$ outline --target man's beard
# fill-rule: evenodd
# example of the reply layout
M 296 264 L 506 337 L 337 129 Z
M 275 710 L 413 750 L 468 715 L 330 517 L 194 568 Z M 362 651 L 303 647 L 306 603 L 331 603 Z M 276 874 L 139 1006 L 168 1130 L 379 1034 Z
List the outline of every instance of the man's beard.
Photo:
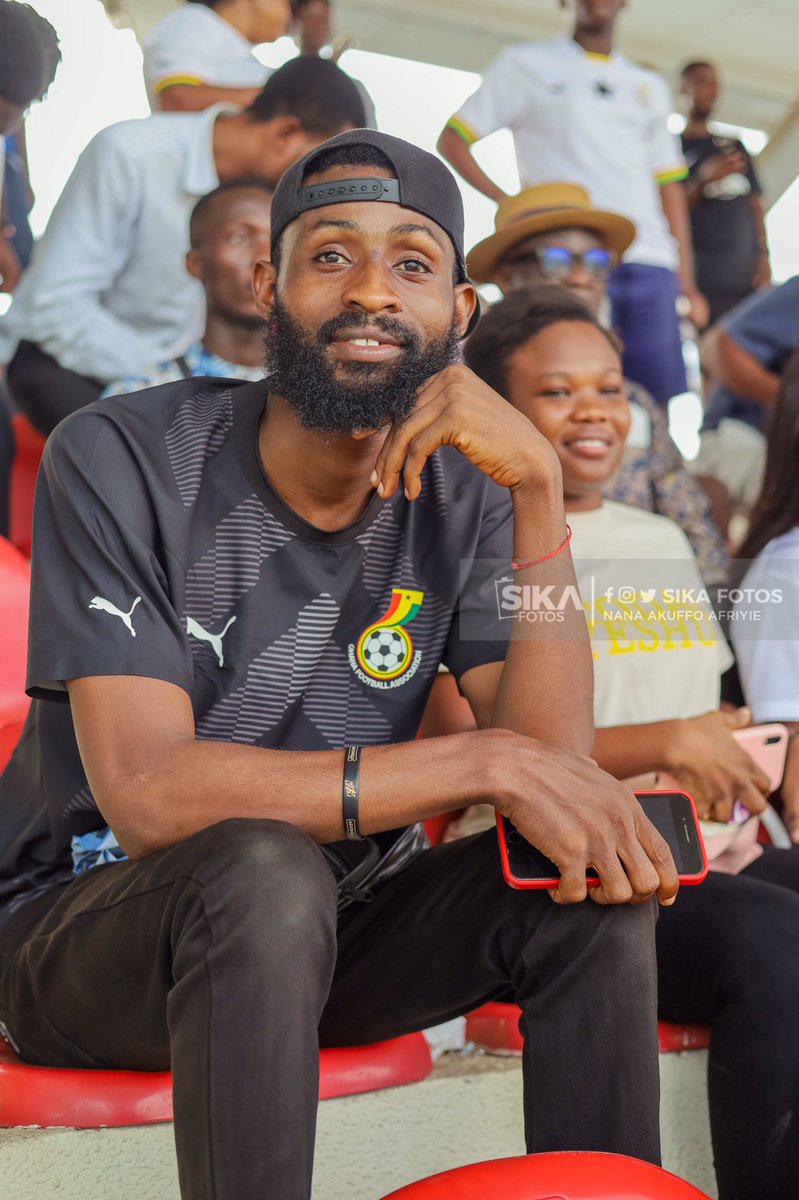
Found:
M 404 350 L 396 363 L 353 362 L 332 364 L 326 351 L 334 334 L 347 328 L 362 329 L 366 320 L 363 314 L 345 313 L 323 324 L 314 335 L 306 333 L 276 298 L 265 332 L 265 370 L 268 388 L 286 399 L 305 428 L 321 434 L 351 433 L 357 430 L 379 429 L 388 421 L 398 425 L 408 417 L 415 403 L 418 391 L 425 381 L 459 359 L 459 340 L 454 319 L 447 333 L 424 344 L 418 334 L 398 320 L 388 317 L 370 317 L 368 323 L 402 342 Z

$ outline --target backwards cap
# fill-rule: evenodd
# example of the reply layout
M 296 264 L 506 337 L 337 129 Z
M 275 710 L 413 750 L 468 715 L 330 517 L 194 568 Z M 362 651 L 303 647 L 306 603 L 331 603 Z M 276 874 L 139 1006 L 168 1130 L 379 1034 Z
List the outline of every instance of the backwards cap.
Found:
M 284 229 L 305 211 L 329 205 L 358 201 L 394 203 L 425 215 L 447 233 L 454 248 L 457 268 L 457 282 L 469 282 L 464 255 L 464 212 L 459 188 L 451 172 L 437 157 L 406 141 L 372 129 L 356 129 L 332 137 L 302 157 L 283 173 L 274 192 L 271 209 L 271 246 L 273 252 Z M 388 160 L 394 173 L 392 179 L 358 174 L 360 168 L 353 167 L 353 177 L 309 185 L 303 183 L 304 178 L 314 173 L 314 160 L 331 150 L 352 147 L 375 148 Z M 479 316 L 477 308 L 467 332 L 471 332 Z

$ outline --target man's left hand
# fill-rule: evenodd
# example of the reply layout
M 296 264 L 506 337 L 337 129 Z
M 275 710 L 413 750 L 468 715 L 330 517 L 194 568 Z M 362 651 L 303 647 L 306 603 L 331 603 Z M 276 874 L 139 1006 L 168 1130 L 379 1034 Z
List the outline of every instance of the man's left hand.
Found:
M 402 473 L 406 496 L 413 501 L 421 492 L 421 473 L 429 456 L 442 445 L 453 445 L 482 471 L 502 486 L 514 491 L 530 483 L 559 479 L 560 466 L 553 448 L 528 419 L 464 365 L 458 364 L 448 367 L 428 381 L 420 390 L 414 410 L 404 423 L 391 429 L 378 456 L 372 481 L 384 499 L 395 493 Z
M 690 289 L 684 289 L 684 294 L 689 302 L 688 316 L 697 331 L 703 331 L 710 322 L 710 306 L 706 297 L 694 287 Z

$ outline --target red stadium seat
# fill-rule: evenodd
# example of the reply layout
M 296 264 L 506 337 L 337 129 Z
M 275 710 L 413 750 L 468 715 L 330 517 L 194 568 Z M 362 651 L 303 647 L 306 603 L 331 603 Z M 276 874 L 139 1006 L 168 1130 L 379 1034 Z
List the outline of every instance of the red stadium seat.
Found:
M 409 1185 L 392 1193 L 383 1200 L 708 1200 L 706 1194 L 669 1172 L 645 1162 L 614 1154 L 579 1152 L 561 1152 L 502 1159 L 470 1165 L 436 1175 Z
M 11 756 L 21 735 L 24 725 L 24 721 L 19 720 L 0 725 L 0 773 L 3 771 Z
M 0 1038 L 0 1127 L 33 1126 L 75 1127 L 85 1129 L 148 1124 L 172 1120 L 172 1073 L 56 1068 L 25 1065 Z M 320 1052 L 320 1100 L 361 1093 L 422 1081 L 432 1072 L 432 1059 L 424 1035 L 418 1033 L 363 1047 L 324 1049 Z
M 26 559 L 6 539 L 0 538 L 0 723 L 23 719 L 30 703 L 24 693 L 27 651 L 28 609 L 30 585 L 30 567 Z
M 485 1049 L 512 1052 L 522 1052 L 523 1040 L 518 1025 L 520 1010 L 516 1005 L 500 1002 L 489 1002 L 467 1016 L 466 1039 Z M 702 1049 L 709 1047 L 709 1027 L 701 1025 L 659 1022 L 659 1048 L 662 1053 Z
M 618 1154 L 564 1151 L 552 1154 L 528 1154 L 522 1158 L 499 1158 L 487 1163 L 476 1163 L 421 1180 L 386 1196 L 383 1200 L 709 1200 L 704 1192 L 657 1166 Z
M 34 498 L 37 473 L 45 442 L 45 438 L 21 415 L 15 415 L 12 419 L 15 444 L 15 453 L 11 474 L 10 503 L 10 540 L 25 556 L 30 557 Z

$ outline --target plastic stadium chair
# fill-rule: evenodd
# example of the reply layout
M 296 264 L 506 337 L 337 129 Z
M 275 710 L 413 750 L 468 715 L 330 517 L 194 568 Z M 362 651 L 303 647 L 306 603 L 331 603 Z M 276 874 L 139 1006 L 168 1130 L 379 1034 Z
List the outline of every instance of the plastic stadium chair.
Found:
M 23 1126 L 64 1127 L 87 1129 L 148 1124 L 172 1121 L 172 1077 L 170 1072 L 55 1068 L 24 1064 L 0 1037 L 0 1128 Z M 321 1049 L 319 1100 L 380 1090 L 421 1081 L 429 1076 L 433 1066 L 428 1044 L 420 1032 L 368 1046 Z
M 706 1194 L 674 1175 L 650 1164 L 631 1158 L 612 1154 L 579 1152 L 561 1152 L 502 1159 L 466 1166 L 430 1177 L 393 1192 L 383 1200 L 709 1200 Z
M 15 453 L 11 473 L 10 502 L 10 540 L 26 557 L 30 557 L 34 498 L 36 479 L 45 440 L 22 415 L 15 415 L 12 419 L 15 447 Z
M 495 1001 L 486 1004 L 470 1013 L 467 1018 L 466 1034 L 467 1040 L 484 1049 L 503 1052 L 522 1053 L 523 1040 L 518 1027 L 520 1009 L 514 1004 Z M 709 1027 L 695 1024 L 677 1024 L 661 1021 L 659 1025 L 659 1048 L 661 1053 L 679 1052 L 691 1050 L 708 1049 L 710 1034 Z
M 0 724 L 24 718 L 30 703 L 24 692 L 27 650 L 28 608 L 30 585 L 30 567 L 26 559 L 6 539 L 0 538 Z

